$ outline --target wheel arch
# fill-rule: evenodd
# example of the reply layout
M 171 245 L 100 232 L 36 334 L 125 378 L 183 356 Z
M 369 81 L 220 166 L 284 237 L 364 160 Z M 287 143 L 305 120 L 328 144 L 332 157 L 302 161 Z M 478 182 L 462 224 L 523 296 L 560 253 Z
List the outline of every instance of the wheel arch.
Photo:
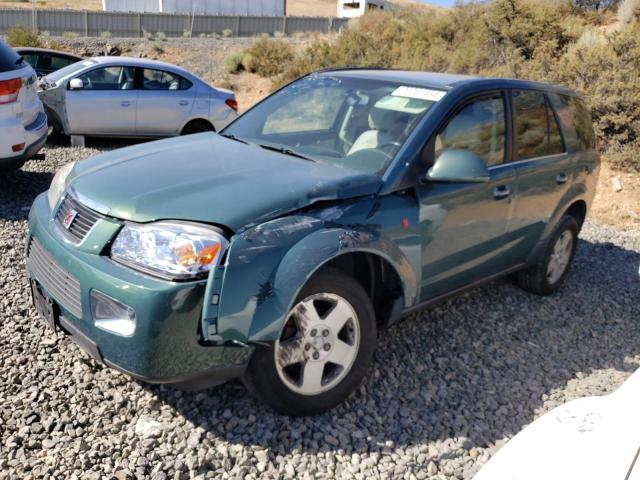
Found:
M 586 201 L 582 199 L 580 199 L 573 202 L 564 214 L 573 216 L 576 220 L 580 229 L 581 229 L 585 221 L 588 207 Z
M 378 251 L 354 249 L 340 252 L 335 256 L 321 263 L 307 278 L 307 282 L 315 275 L 328 268 L 336 268 L 354 279 L 362 286 L 372 303 L 376 314 L 376 322 L 379 328 L 387 326 L 394 313 L 402 309 L 405 305 L 407 295 L 412 294 L 405 292 L 405 285 L 397 268 L 387 256 Z M 301 291 L 304 284 L 300 286 Z
M 219 321 L 224 322 L 224 328 L 232 328 L 237 332 L 247 332 L 243 336 L 248 342 L 270 342 L 276 338 L 289 311 L 303 288 L 310 278 L 324 267 L 331 266 L 353 273 L 358 269 L 357 281 L 361 282 L 369 294 L 379 288 L 384 292 L 384 279 L 389 280 L 389 285 L 398 290 L 386 290 L 396 297 L 385 305 L 379 297 L 373 297 L 385 311 L 379 320 L 379 325 L 385 325 L 395 311 L 414 304 L 418 288 L 416 274 L 407 257 L 391 239 L 355 231 L 356 226 L 329 228 L 314 228 L 295 243 L 288 246 L 281 245 L 264 248 L 264 253 L 270 252 L 269 266 L 261 265 L 262 261 L 254 257 L 253 265 L 261 270 L 255 281 L 249 284 L 238 275 L 231 283 L 225 276 L 222 289 L 221 302 L 224 311 L 221 316 L 232 315 Z M 225 297 L 228 288 L 235 290 L 235 308 L 227 308 Z M 242 256 L 246 256 L 246 246 L 234 253 L 240 261 Z M 359 234 L 359 245 L 346 244 Z M 358 268 L 364 265 L 366 274 L 361 273 Z M 245 290 L 240 296 L 238 288 Z
M 546 241 L 551 234 L 558 223 L 565 214 L 569 214 L 575 217 L 581 229 L 589 208 L 589 198 L 585 184 L 577 184 L 567 191 L 551 216 L 535 248 L 533 248 L 528 257 L 526 262 L 531 263 L 535 261 L 544 247 Z
M 217 131 L 214 124 L 208 119 L 204 117 L 198 116 L 199 117 L 195 117 L 187 119 L 181 126 L 179 130 L 180 134 L 184 132 L 185 128 L 191 124 L 198 123 L 205 123 L 211 126 L 212 131 L 216 132 Z

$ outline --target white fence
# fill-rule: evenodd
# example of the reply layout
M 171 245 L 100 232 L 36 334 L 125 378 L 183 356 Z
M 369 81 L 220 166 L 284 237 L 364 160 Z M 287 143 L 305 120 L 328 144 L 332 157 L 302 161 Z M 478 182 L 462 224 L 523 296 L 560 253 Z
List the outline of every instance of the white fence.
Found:
M 102 0 L 104 11 L 115 12 L 137 12 L 183 14 L 245 16 L 285 16 L 285 0 L 279 0 Z
M 326 17 L 251 16 L 191 15 L 156 13 L 138 13 L 56 10 L 0 9 L 0 34 L 17 25 L 23 25 L 41 33 L 45 31 L 52 35 L 62 35 L 68 32 L 72 32 L 81 36 L 100 36 L 107 31 L 113 37 L 142 37 L 145 31 L 154 33 L 161 32 L 168 36 L 183 36 L 186 32 L 193 36 L 219 34 L 226 30 L 230 30 L 234 36 L 253 36 L 265 33 L 272 34 L 278 32 L 288 35 L 299 32 L 314 32 L 325 33 L 339 30 L 346 24 L 346 20 Z

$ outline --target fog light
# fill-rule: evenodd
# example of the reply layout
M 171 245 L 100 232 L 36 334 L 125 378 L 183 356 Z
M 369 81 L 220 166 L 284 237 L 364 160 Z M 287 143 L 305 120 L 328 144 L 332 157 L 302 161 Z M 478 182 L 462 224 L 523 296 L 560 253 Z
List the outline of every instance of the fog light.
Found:
M 96 327 L 126 337 L 132 336 L 136 327 L 135 313 L 133 309 L 110 297 L 96 290 L 91 290 L 90 295 L 92 316 Z

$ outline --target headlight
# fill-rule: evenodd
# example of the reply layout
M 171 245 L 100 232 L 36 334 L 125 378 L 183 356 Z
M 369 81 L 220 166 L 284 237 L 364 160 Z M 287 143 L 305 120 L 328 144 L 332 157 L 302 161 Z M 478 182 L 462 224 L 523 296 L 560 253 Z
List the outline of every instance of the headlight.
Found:
M 66 180 L 75 165 L 75 161 L 65 165 L 58 170 L 54 176 L 48 192 L 48 202 L 51 210 L 53 211 L 66 187 Z
M 141 270 L 167 278 L 181 280 L 201 277 L 208 273 L 211 268 L 217 266 L 225 251 L 228 246 L 228 242 L 218 229 L 203 225 L 195 225 L 187 223 L 163 221 L 151 224 L 126 224 L 117 237 L 111 249 L 111 257 L 115 260 Z

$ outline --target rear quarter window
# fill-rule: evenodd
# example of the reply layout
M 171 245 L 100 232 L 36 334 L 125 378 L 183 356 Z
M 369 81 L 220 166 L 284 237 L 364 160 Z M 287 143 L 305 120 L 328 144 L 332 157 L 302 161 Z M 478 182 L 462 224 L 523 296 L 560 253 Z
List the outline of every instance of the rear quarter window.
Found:
M 5 72 L 16 70 L 23 68 L 26 64 L 21 60 L 21 56 L 11 48 L 1 41 L 0 42 L 0 73 Z
M 596 145 L 596 138 L 592 123 L 591 115 L 583 100 L 566 95 L 556 94 L 550 94 L 549 98 L 560 120 L 562 128 L 565 134 L 565 140 L 570 151 L 581 151 L 594 149 Z

